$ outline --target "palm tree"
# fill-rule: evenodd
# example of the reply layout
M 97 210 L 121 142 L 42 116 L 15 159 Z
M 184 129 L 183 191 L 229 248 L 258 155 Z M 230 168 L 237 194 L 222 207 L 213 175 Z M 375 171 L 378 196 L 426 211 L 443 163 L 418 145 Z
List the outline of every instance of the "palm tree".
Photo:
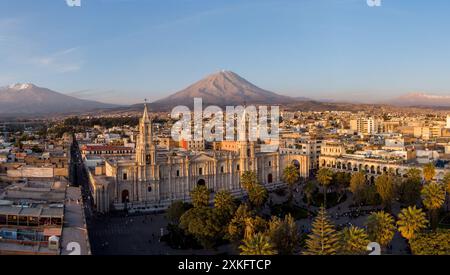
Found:
M 383 247 L 387 247 L 391 241 L 395 233 L 395 229 L 394 218 L 390 214 L 383 211 L 378 211 L 380 212 L 375 212 L 370 215 L 367 219 L 366 225 L 368 234 L 371 241 L 377 242 Z
M 268 192 L 266 188 L 259 184 L 254 184 L 248 192 L 250 202 L 256 209 L 260 209 L 266 202 L 268 198 Z
M 244 240 L 242 245 L 239 247 L 241 250 L 241 255 L 273 255 L 277 254 L 271 243 L 269 239 L 265 234 L 261 233 L 256 233 L 258 234 L 255 234 L 249 238 Z
M 261 233 L 265 232 L 267 227 L 267 223 L 264 219 L 259 216 L 254 216 L 256 217 L 249 217 L 245 218 L 245 220 L 244 239 L 248 239 L 252 236 L 257 233 Z
M 384 208 L 390 209 L 391 204 L 394 197 L 395 186 L 394 185 L 394 180 L 393 176 L 387 174 L 383 174 L 376 179 L 375 184 L 376 189 L 382 200 Z
M 429 163 L 425 165 L 423 169 L 423 176 L 425 181 L 428 182 L 432 181 L 435 175 L 436 170 L 434 165 L 433 163 Z
M 309 234 L 306 243 L 307 249 L 303 254 L 310 255 L 334 255 L 338 253 L 339 247 L 339 237 L 337 232 L 334 227 L 333 223 L 328 218 L 325 208 L 321 207 L 312 225 L 312 229 L 311 234 Z
M 255 172 L 251 171 L 245 171 L 241 176 L 241 184 L 244 190 L 249 191 L 253 185 L 258 184 L 257 176 Z
M 226 190 L 222 190 L 218 192 L 217 192 L 214 198 L 214 205 L 215 209 L 216 209 L 229 217 L 233 214 L 236 209 L 236 205 L 235 204 L 232 196 L 230 192 Z
M 272 217 L 268 224 L 268 228 L 267 233 L 273 245 L 277 250 L 278 254 L 285 255 L 289 255 L 293 253 L 299 244 L 300 237 L 298 232 L 298 228 L 294 218 L 288 213 L 283 220 L 275 216 Z
M 409 206 L 408 208 L 402 209 L 398 217 L 399 219 L 397 222 L 398 227 L 398 231 L 400 232 L 403 237 L 409 240 L 413 238 L 416 234 L 426 227 L 428 223 L 425 213 L 419 208 Z
M 431 223 L 433 230 L 437 228 L 438 211 L 442 206 L 445 200 L 445 190 L 443 185 L 435 182 L 430 183 L 424 186 L 421 192 L 423 203 L 430 213 L 430 217 Z
M 290 165 L 286 167 L 283 172 L 283 179 L 287 184 L 289 188 L 289 203 L 291 203 L 293 198 L 293 188 L 295 184 L 299 181 L 300 176 L 299 171 L 296 166 L 292 165 Z
M 352 225 L 352 226 L 344 228 L 340 233 L 341 237 L 341 245 L 340 254 L 353 255 L 357 255 L 364 254 L 367 250 L 367 245 L 370 243 L 368 235 L 364 229 L 356 227 Z
M 422 178 L 421 174 L 423 173 L 418 169 L 416 168 L 410 168 L 407 172 L 407 178 L 410 179 L 421 182 Z
M 324 207 L 326 207 L 326 196 L 328 187 L 332 181 L 333 177 L 333 171 L 327 168 L 320 168 L 317 174 L 317 179 L 319 183 L 323 186 L 324 198 Z
M 208 206 L 209 202 L 210 193 L 206 186 L 202 185 L 197 185 L 190 193 L 191 198 L 193 206 L 196 207 L 203 207 Z

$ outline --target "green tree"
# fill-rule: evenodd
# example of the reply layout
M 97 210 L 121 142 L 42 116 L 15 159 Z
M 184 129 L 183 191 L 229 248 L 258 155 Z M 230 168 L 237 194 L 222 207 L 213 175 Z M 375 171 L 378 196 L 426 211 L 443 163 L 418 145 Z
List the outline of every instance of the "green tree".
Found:
M 275 255 L 276 251 L 272 245 L 269 239 L 269 237 L 262 233 L 257 233 L 252 236 L 248 239 L 244 240 L 242 245 L 239 247 L 241 250 L 241 255 Z
M 413 255 L 450 255 L 450 230 L 446 229 L 442 229 L 444 230 L 439 230 L 435 232 L 423 233 L 418 234 L 413 238 L 409 241 L 411 249 Z
M 337 187 L 338 195 L 339 193 L 338 201 L 339 203 L 345 194 L 346 189 L 349 187 L 351 179 L 351 173 L 341 172 L 336 172 L 333 177 L 333 181 Z
M 326 207 L 326 197 L 328 188 L 332 181 L 333 177 L 333 171 L 327 168 L 320 168 L 317 174 L 317 179 L 320 185 L 322 185 L 324 194 L 324 207 Z
M 418 181 L 420 183 L 422 179 L 421 173 L 422 173 L 419 169 L 415 168 L 410 168 L 407 172 L 406 174 L 408 179 L 413 179 L 411 180 Z
M 261 208 L 266 202 L 268 198 L 268 192 L 266 188 L 259 184 L 254 184 L 248 192 L 249 200 L 253 207 L 257 209 L 261 209 Z
M 306 241 L 306 245 L 307 249 L 303 254 L 310 255 L 333 255 L 338 253 L 339 247 L 339 238 L 338 234 L 335 229 L 333 223 L 329 219 L 326 212 L 325 208 L 321 207 L 312 225 L 312 232 L 308 235 L 308 239 Z
M 425 213 L 419 207 L 419 209 L 415 206 L 411 207 L 411 206 L 402 210 L 399 214 L 397 224 L 398 230 L 404 238 L 410 240 L 418 233 L 426 227 L 428 223 Z
M 429 210 L 430 215 L 430 219 L 433 230 L 437 228 L 439 210 L 442 206 L 445 200 L 445 190 L 443 185 L 435 182 L 430 183 L 424 186 L 421 193 L 424 206 Z
M 291 203 L 293 198 L 293 189 L 296 183 L 299 181 L 300 177 L 299 171 L 296 166 L 292 165 L 290 165 L 286 167 L 283 172 L 283 177 L 284 183 L 285 181 L 288 186 L 289 190 L 289 200 L 288 198 L 289 203 Z
M 368 234 L 371 241 L 377 242 L 383 247 L 387 247 L 391 241 L 395 233 L 396 227 L 395 229 L 394 219 L 391 215 L 383 211 L 379 211 L 381 212 L 376 212 L 371 214 L 367 219 L 367 224 L 366 222 L 367 230 Z
M 268 235 L 274 247 L 275 247 L 279 254 L 284 255 L 288 255 L 293 254 L 298 246 L 300 241 L 300 237 L 298 233 L 298 229 L 294 219 L 290 214 L 289 214 L 284 217 L 284 220 L 277 217 L 273 216 L 269 222 L 268 227 Z
M 423 176 L 425 181 L 427 182 L 431 182 L 433 179 L 435 175 L 436 171 L 436 169 L 433 163 L 429 163 L 425 165 L 423 169 Z
M 202 185 L 197 185 L 190 193 L 191 198 L 193 206 L 196 207 L 205 207 L 209 205 L 210 192 L 209 191 L 206 186 Z
M 446 173 L 443 179 L 443 182 L 446 187 L 447 193 L 449 193 L 450 195 L 450 172 L 449 172 L 447 173 Z
M 361 203 L 365 198 L 365 191 L 367 186 L 366 181 L 365 175 L 363 172 L 359 172 L 352 175 L 349 188 L 350 190 L 353 194 L 353 198 L 356 202 Z
M 220 221 L 217 214 L 213 209 L 206 207 L 194 207 L 182 215 L 180 219 L 180 227 L 186 232 L 193 235 L 197 240 L 205 248 L 212 248 L 221 237 L 222 239 L 223 226 Z
M 367 245 L 370 243 L 368 235 L 364 229 L 356 227 L 352 225 L 352 226 L 344 228 L 340 233 L 341 246 L 340 247 L 340 254 L 351 255 L 359 255 L 366 254 L 367 249 Z
M 221 190 L 215 194 L 214 201 L 214 206 L 221 215 L 227 220 L 232 217 L 236 209 L 236 206 L 233 198 L 230 192 L 225 190 Z
M 255 216 L 253 217 L 247 217 L 245 220 L 245 226 L 244 239 L 248 239 L 252 236 L 257 233 L 263 233 L 266 231 L 267 227 L 267 221 L 259 216 Z
M 371 205 L 376 205 L 380 204 L 380 197 L 377 192 L 376 187 L 375 185 L 367 185 L 364 191 L 364 200 L 366 204 Z
M 383 206 L 388 209 L 390 209 L 392 201 L 394 197 L 395 191 L 395 185 L 393 176 L 387 174 L 383 174 L 376 179 L 375 184 L 376 189 L 378 194 L 379 194 L 382 201 Z
M 245 190 L 248 192 L 253 186 L 254 185 L 258 184 L 257 176 L 255 172 L 251 171 L 245 171 L 241 176 L 241 184 L 244 190 Z
M 398 194 L 402 202 L 411 205 L 415 205 L 420 198 L 420 192 L 422 184 L 422 179 L 420 170 L 416 168 L 410 168 L 407 173 L 407 178 L 402 181 L 399 187 Z

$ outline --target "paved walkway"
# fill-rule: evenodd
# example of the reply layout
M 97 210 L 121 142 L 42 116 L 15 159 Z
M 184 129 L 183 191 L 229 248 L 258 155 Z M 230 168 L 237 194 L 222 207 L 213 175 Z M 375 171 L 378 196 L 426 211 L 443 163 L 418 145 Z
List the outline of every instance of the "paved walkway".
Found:
M 64 255 L 70 255 L 73 251 L 68 251 L 67 248 L 70 243 L 78 243 L 80 247 L 80 255 L 86 255 L 90 254 L 90 250 L 89 245 L 87 231 L 84 218 L 81 199 L 81 192 L 79 187 L 68 187 L 66 192 L 66 196 L 64 218 L 64 225 L 62 234 L 61 247 L 62 245 L 61 254 Z
M 163 230 L 163 234 L 167 234 L 166 227 L 168 222 L 163 214 L 154 214 L 118 217 L 101 217 L 96 219 L 91 225 L 89 232 L 92 248 L 93 255 L 214 255 L 224 253 L 232 253 L 232 247 L 228 245 L 220 247 L 216 250 L 199 250 L 189 249 L 185 250 L 173 249 L 164 242 L 159 241 L 161 234 L 161 227 Z

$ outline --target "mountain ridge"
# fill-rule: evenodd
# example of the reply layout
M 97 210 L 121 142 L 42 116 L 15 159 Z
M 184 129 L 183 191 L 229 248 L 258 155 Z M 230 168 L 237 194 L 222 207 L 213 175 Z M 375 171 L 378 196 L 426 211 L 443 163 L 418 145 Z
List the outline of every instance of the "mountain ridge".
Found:
M 40 114 L 83 112 L 97 109 L 118 107 L 117 105 L 109 104 L 93 101 L 80 99 L 63 94 L 46 88 L 40 87 L 31 83 L 18 83 L 4 87 L 0 87 L 0 114 L 5 115 L 28 114 Z

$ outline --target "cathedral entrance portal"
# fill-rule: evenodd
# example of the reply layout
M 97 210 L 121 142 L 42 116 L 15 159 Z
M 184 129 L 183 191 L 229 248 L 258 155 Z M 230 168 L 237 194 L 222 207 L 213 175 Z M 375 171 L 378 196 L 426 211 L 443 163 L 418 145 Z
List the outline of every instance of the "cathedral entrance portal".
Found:
M 199 181 L 198 179 L 197 185 L 200 186 L 206 186 L 206 183 L 204 179 L 200 179 Z
M 129 191 L 127 190 L 123 190 L 122 193 L 122 203 L 128 203 L 129 201 Z

